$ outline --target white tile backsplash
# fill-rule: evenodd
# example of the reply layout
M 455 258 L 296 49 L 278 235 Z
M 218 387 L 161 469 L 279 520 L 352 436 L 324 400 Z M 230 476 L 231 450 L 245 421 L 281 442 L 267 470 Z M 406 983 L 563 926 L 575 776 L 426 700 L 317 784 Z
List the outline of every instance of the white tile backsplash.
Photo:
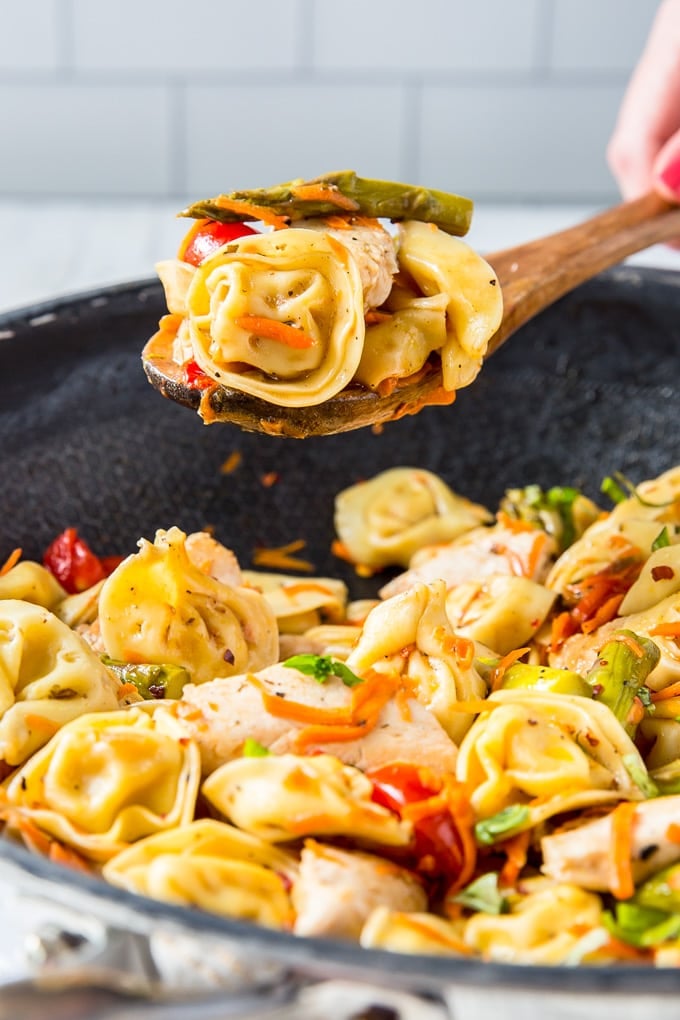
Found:
M 98 0 L 72 0 L 74 67 L 90 70 L 165 72 L 173 77 L 210 72 L 230 73 L 246 69 L 279 69 L 295 67 L 301 10 L 300 0 L 249 0 L 245 3 L 228 0 L 178 0 L 117 0 L 114 4 Z
M 659 3 L 655 0 L 555 0 L 550 63 L 555 70 L 608 72 L 613 71 L 629 72 L 635 64 Z
M 60 59 L 59 34 L 60 0 L 0 0 L 0 72 L 7 70 L 38 71 L 57 68 Z
M 401 168 L 401 143 L 404 108 L 402 89 L 398 86 L 376 86 L 369 88 L 347 85 L 293 86 L 282 82 L 275 85 L 189 88 L 186 102 L 187 123 L 186 134 L 188 192 L 195 195 L 265 185 L 299 176 L 315 176 L 327 171 L 359 167 L 365 176 L 398 176 Z
M 529 71 L 534 63 L 539 0 L 413 0 L 409 3 L 390 0 L 346 0 L 340 5 L 329 0 L 322 0 L 315 6 L 314 60 L 317 68 L 391 70 L 408 73 Z
M 58 83 L 50 85 L 27 85 L 20 88 L 0 84 L 0 137 L 2 141 L 2 157 L 0 161 L 0 192 L 22 194 L 104 194 L 113 195 L 167 193 L 170 183 L 170 166 L 167 156 L 170 133 L 170 121 L 166 91 L 162 87 L 93 85 L 87 88 Z
M 420 155 L 418 179 L 433 186 L 496 200 L 562 201 L 579 194 L 584 199 L 595 200 L 611 186 L 602 143 L 612 129 L 621 94 L 621 87 L 566 87 L 552 84 L 541 87 L 509 84 L 502 88 L 429 86 L 424 90 L 418 147 Z
M 49 195 L 138 196 L 179 201 L 218 189 L 264 184 L 341 167 L 466 191 L 479 201 L 505 199 L 605 202 L 616 198 L 616 187 L 605 166 L 604 153 L 619 102 L 657 6 L 656 0 L 247 0 L 41 0 L 0 0 L 0 196 Z

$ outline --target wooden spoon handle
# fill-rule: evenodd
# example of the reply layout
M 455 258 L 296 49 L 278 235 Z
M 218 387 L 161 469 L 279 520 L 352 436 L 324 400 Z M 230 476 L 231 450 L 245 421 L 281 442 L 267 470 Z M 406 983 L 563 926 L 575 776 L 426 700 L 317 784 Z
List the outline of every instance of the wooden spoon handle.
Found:
M 503 292 L 504 310 L 502 323 L 489 346 L 489 354 L 495 350 L 522 325 L 560 297 L 603 270 L 616 264 L 629 255 L 653 245 L 680 236 L 680 206 L 673 205 L 653 192 L 638 199 L 613 207 L 580 224 L 549 236 L 503 251 L 485 256 L 498 275 Z

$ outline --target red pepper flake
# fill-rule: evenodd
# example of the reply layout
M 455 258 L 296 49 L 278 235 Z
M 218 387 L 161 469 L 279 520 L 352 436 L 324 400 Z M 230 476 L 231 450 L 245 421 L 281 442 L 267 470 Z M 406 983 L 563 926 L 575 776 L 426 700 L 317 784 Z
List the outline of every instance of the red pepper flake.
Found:
M 260 481 L 262 485 L 266 488 L 270 488 L 276 484 L 280 481 L 280 477 L 279 473 L 275 471 L 271 471 L 264 474 L 260 477 Z
M 654 581 L 665 580 L 670 580 L 675 576 L 674 571 L 669 565 L 660 565 L 652 568 L 651 573 L 652 578 Z

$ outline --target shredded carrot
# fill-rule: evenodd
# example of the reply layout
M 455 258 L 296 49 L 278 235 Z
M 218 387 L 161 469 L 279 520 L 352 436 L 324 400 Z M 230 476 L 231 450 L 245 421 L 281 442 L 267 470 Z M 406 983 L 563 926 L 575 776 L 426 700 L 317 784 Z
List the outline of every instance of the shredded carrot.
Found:
M 233 450 L 220 466 L 220 474 L 231 474 L 238 468 L 242 461 L 242 454 L 237 450 Z
M 335 599 L 335 594 L 329 587 L 317 582 L 312 581 L 308 582 L 301 581 L 297 583 L 285 584 L 280 589 L 282 594 L 288 597 L 293 597 L 310 592 L 316 592 L 325 596 L 329 596 Z
M 117 692 L 117 699 L 120 701 L 125 699 L 129 694 L 137 693 L 137 687 L 132 683 L 123 683 L 119 688 Z
M 559 650 L 570 636 L 577 632 L 578 626 L 571 615 L 568 611 L 564 611 L 556 616 L 553 620 L 551 626 L 551 639 L 550 648 L 551 652 L 555 652 Z
M 271 226 L 275 229 L 283 229 L 288 227 L 289 219 L 275 213 L 270 209 L 236 199 L 232 199 L 224 195 L 219 195 L 215 201 L 217 207 L 237 214 L 245 220 L 251 219 L 258 220 Z
M 518 533 L 535 531 L 538 535 L 538 529 L 536 525 L 530 522 L 515 518 L 503 510 L 499 510 L 496 514 L 497 521 L 503 527 L 513 533 Z
M 376 228 L 380 228 L 379 220 L 375 218 L 361 215 L 353 214 L 355 215 L 327 215 L 322 218 L 329 229 L 344 230 L 348 230 L 362 226 Z
M 357 739 L 373 729 L 384 706 L 397 690 L 400 682 L 396 675 L 370 672 L 361 684 L 352 688 L 350 702 L 346 705 L 328 709 L 320 708 L 270 694 L 255 675 L 247 673 L 247 680 L 259 690 L 265 710 L 272 716 L 289 719 L 307 725 L 296 737 L 296 746 L 301 747 L 315 742 L 324 743 Z
M 334 539 L 331 544 L 331 553 L 336 557 L 350 563 L 355 563 L 345 543 L 338 539 Z
M 296 751 L 302 751 L 311 744 L 323 744 L 341 742 L 348 742 L 360 739 L 373 728 L 366 722 L 352 725 L 345 725 L 341 724 L 336 726 L 320 725 L 310 725 L 301 730 L 294 739 L 293 744 Z
M 657 624 L 649 630 L 649 637 L 658 636 L 676 638 L 680 638 L 680 621 L 676 621 Z
M 17 828 L 28 849 L 44 856 L 49 856 L 52 839 L 44 832 L 29 818 L 22 815 L 11 816 L 10 823 L 12 826 Z
M 492 691 L 498 690 L 501 685 L 503 677 L 508 668 L 521 658 L 525 654 L 530 651 L 530 647 L 524 647 L 511 651 L 501 658 L 491 671 L 489 679 L 489 684 Z
M 531 830 L 527 829 L 504 841 L 499 845 L 499 849 L 505 852 L 507 859 L 500 872 L 500 881 L 502 885 L 514 885 L 526 863 L 531 839 Z
M 445 652 L 454 655 L 459 666 L 463 669 L 467 669 L 471 666 L 474 659 L 475 651 L 475 645 L 474 641 L 459 635 L 451 634 L 447 634 L 444 628 L 440 626 L 435 628 L 433 635 L 436 641 L 440 642 Z
M 632 846 L 633 830 L 637 805 L 632 802 L 623 802 L 614 809 L 611 815 L 611 822 L 612 838 L 610 855 L 612 876 L 610 886 L 612 894 L 618 899 L 624 900 L 632 897 L 635 891 L 632 869 Z
M 548 541 L 548 535 L 541 531 L 537 536 L 533 543 L 527 559 L 526 576 L 532 578 L 536 575 L 541 556 Z
M 670 823 L 666 831 L 666 838 L 671 842 L 676 843 L 680 843 L 680 825 L 676 823 Z
M 418 413 L 426 406 L 447 406 L 451 404 L 456 400 L 456 390 L 446 390 L 443 386 L 439 386 L 413 401 L 404 403 L 399 406 L 391 416 L 391 420 L 398 420 L 409 415 L 414 415 Z
M 584 634 L 590 633 L 614 619 L 617 614 L 625 593 L 613 595 L 609 598 L 601 605 L 590 619 L 583 621 L 581 628 Z
M 360 207 L 356 201 L 339 190 L 336 185 L 325 183 L 310 183 L 291 187 L 291 194 L 296 198 L 302 201 L 321 202 L 329 202 L 341 209 L 353 212 L 358 211 Z
M 298 539 L 286 545 L 274 548 L 256 547 L 252 559 L 255 566 L 267 567 L 284 571 L 293 570 L 310 573 L 314 572 L 314 567 L 311 562 L 291 555 L 305 547 L 306 543 L 303 539 Z
M 294 349 L 307 349 L 315 345 L 315 340 L 301 329 L 284 322 L 263 316 L 245 315 L 238 317 L 234 320 L 236 326 L 252 333 L 262 338 L 272 340 Z
M 596 955 L 612 956 L 618 959 L 638 962 L 649 959 L 652 951 L 649 949 L 641 949 L 633 946 L 618 939 L 611 935 L 607 942 L 601 946 Z
M 461 866 L 458 876 L 449 887 L 446 894 L 446 900 L 470 881 L 474 873 L 477 860 L 477 846 L 474 834 L 475 815 L 472 809 L 469 798 L 463 785 L 450 777 L 446 777 L 444 781 L 449 810 L 454 821 L 461 845 Z
M 92 869 L 87 861 L 79 854 L 71 848 L 66 846 L 57 840 L 52 840 L 49 849 L 48 857 L 54 862 L 85 873 L 91 873 Z
M 389 321 L 393 318 L 393 314 L 388 312 L 382 312 L 376 309 L 371 309 L 366 312 L 364 317 L 366 325 L 373 325 Z
M 10 554 L 0 569 L 0 576 L 7 574 L 17 563 L 20 559 L 22 555 L 22 549 L 17 546 Z
M 680 681 L 676 681 L 676 682 L 657 692 L 653 692 L 651 695 L 651 701 L 654 703 L 670 699 L 680 695 Z
M 29 729 L 45 732 L 51 735 L 58 731 L 59 725 L 53 721 L 47 718 L 37 714 L 27 713 L 24 718 Z

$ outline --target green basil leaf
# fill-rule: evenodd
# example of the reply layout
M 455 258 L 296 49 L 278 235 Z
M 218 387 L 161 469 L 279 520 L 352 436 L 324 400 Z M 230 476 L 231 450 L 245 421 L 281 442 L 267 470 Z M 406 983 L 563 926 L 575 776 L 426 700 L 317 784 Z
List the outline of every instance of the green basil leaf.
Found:
M 651 550 L 655 551 L 661 548 L 668 547 L 670 544 L 670 539 L 667 527 L 665 525 L 652 543 Z
M 252 757 L 256 758 L 269 756 L 271 753 L 266 747 L 253 738 L 248 737 L 244 742 L 242 752 L 242 757 Z
M 452 898 L 454 902 L 475 911 L 493 915 L 507 913 L 509 909 L 508 899 L 500 893 L 498 886 L 498 873 L 490 872 L 479 877 L 464 888 Z
M 311 675 L 318 683 L 325 683 L 330 675 L 335 676 L 341 680 L 345 686 L 352 687 L 363 682 L 362 678 L 354 674 L 352 670 L 343 663 L 335 660 L 328 656 L 322 656 L 310 653 L 306 653 L 291 657 L 283 662 L 284 666 L 296 669 L 306 675 Z
M 511 805 L 490 817 L 475 824 L 475 833 L 477 841 L 484 845 L 492 845 L 496 842 L 508 836 L 529 819 L 529 808 L 524 805 Z

